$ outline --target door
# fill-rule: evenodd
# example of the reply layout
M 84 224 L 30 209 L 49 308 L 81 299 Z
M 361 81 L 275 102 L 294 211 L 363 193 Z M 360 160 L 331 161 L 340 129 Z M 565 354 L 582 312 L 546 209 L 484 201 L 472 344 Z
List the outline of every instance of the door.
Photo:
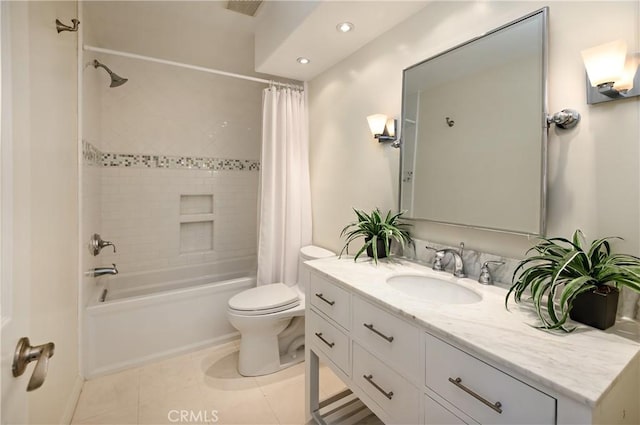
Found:
M 20 337 L 27 335 L 29 322 L 29 286 L 18 280 L 25 276 L 14 276 L 14 261 L 19 260 L 16 256 L 21 248 L 15 245 L 13 228 L 14 206 L 13 145 L 13 111 L 19 116 L 26 111 L 14 111 L 13 98 L 13 84 L 11 60 L 13 48 L 23 41 L 11 37 L 10 31 L 9 6 L 8 2 L 3 2 L 0 6 L 0 37 L 1 61 L 0 72 L 1 76 L 0 95 L 1 99 L 0 108 L 0 247 L 1 256 L 0 274 L 1 358 L 1 370 L 0 377 L 2 396 L 0 407 L 1 420 L 2 424 L 15 423 L 25 423 L 27 419 L 27 398 L 24 379 L 15 379 L 12 375 L 12 363 L 15 347 Z M 16 10 L 16 24 L 20 24 Z M 18 108 L 24 108 L 24 105 L 14 105 Z
M 56 33 L 55 18 L 68 22 L 77 16 L 77 2 L 35 2 L 1 1 L 0 6 L 1 87 L 0 132 L 1 137 L 0 162 L 0 305 L 2 354 L 0 375 L 2 396 L 0 411 L 2 424 L 39 423 L 69 423 L 82 385 L 78 370 L 78 194 L 77 85 L 77 33 Z M 12 361 L 17 342 L 27 336 L 34 347 L 55 341 L 55 353 L 50 361 L 44 385 L 28 393 L 27 387 L 36 367 L 36 362 L 27 365 L 23 375 L 16 378 L 12 376 Z

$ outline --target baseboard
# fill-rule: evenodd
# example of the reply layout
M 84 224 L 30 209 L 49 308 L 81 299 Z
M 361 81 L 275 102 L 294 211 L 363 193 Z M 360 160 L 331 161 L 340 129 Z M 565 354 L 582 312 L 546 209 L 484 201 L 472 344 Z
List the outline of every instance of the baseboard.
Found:
M 72 390 L 67 401 L 63 414 L 60 420 L 60 425 L 68 425 L 71 423 L 82 389 L 84 383 L 84 379 L 79 375 L 77 375 L 73 385 Z
M 239 338 L 239 332 L 233 332 L 223 336 L 180 347 L 176 349 L 163 351 L 146 356 L 128 360 L 127 361 L 101 367 L 86 373 L 87 380 L 101 376 L 110 374 L 151 363 L 168 358 L 218 345 L 221 345 Z

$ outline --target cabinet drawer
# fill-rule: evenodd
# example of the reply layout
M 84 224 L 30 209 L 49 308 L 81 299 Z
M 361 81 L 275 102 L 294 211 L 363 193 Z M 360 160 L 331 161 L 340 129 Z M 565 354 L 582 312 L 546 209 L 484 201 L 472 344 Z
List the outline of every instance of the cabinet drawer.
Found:
M 353 306 L 352 336 L 367 350 L 385 360 L 391 366 L 408 377 L 415 377 L 419 385 L 422 374 L 418 371 L 422 371 L 420 359 L 421 347 L 421 331 L 403 320 L 357 297 L 353 297 Z
M 392 421 L 399 424 L 419 424 L 421 419 L 420 408 L 421 392 L 408 381 L 389 368 L 355 342 L 353 342 L 353 380 L 373 401 L 377 403 Z
M 350 375 L 349 370 L 349 338 L 343 332 L 312 310 L 310 310 L 307 317 L 309 333 L 305 337 L 310 340 L 331 360 L 339 367 L 340 367 L 345 374 Z
M 463 412 L 480 423 L 505 424 L 555 424 L 556 403 L 555 399 L 460 350 L 427 333 L 426 344 L 426 385 Z
M 425 395 L 425 425 L 467 425 L 464 421 L 427 395 Z
M 337 286 L 330 281 L 312 273 L 310 279 L 310 291 L 307 297 L 315 308 L 325 314 L 345 329 L 350 329 L 349 323 L 350 315 L 350 294 L 345 290 Z

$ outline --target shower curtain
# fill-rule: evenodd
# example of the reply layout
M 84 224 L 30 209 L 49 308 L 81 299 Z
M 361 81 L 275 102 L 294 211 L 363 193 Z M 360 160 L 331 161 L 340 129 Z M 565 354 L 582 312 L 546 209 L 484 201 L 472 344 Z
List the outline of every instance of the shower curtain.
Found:
M 258 285 L 281 282 L 291 286 L 297 282 L 299 248 L 311 243 L 311 204 L 308 159 L 308 145 L 307 118 L 304 92 L 287 88 L 277 88 L 272 86 L 263 91 L 263 113 L 260 196 L 258 247 Z

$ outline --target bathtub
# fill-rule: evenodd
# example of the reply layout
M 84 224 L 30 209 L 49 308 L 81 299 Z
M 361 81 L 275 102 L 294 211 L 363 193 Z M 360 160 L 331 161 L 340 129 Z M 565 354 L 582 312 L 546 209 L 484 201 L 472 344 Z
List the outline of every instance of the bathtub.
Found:
M 228 299 L 237 293 L 256 285 L 255 256 L 207 264 L 154 271 L 101 277 L 85 313 L 84 339 L 85 375 L 88 378 L 125 369 L 163 358 L 226 342 L 239 336 L 238 332 L 228 323 L 226 312 Z M 106 289 L 105 302 L 100 301 Z

